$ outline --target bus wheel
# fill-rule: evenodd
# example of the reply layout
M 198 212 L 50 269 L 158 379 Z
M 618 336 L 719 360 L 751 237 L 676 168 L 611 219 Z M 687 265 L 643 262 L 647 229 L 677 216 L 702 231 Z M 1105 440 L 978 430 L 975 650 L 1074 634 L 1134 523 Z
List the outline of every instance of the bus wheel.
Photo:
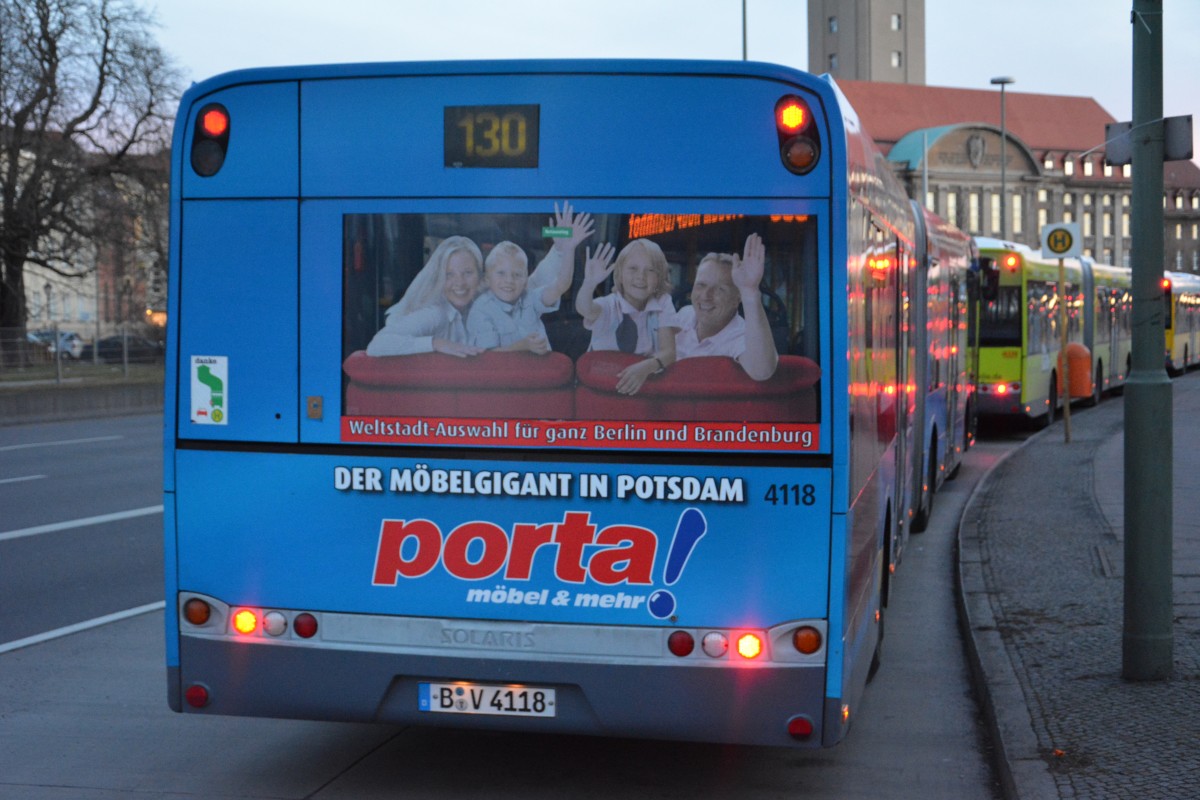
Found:
M 1098 405 L 1102 397 L 1103 389 L 1103 365 L 1101 361 L 1097 361 L 1094 379 L 1094 383 L 1092 395 L 1088 399 L 1087 404 L 1090 408 Z
M 884 631 L 884 625 L 885 615 L 883 609 L 880 609 L 880 615 L 878 623 L 878 634 L 875 649 L 872 656 L 867 678 L 868 682 L 873 680 L 881 665 Z
M 927 490 L 923 490 L 921 493 L 918 506 L 913 517 L 910 529 L 912 533 L 920 533 L 925 531 L 928 525 L 930 515 L 929 502 L 929 496 L 931 493 Z
M 1051 372 L 1050 381 L 1048 403 L 1048 408 L 1045 414 L 1037 419 L 1037 427 L 1042 428 L 1048 427 L 1054 420 L 1056 415 L 1058 403 L 1057 376 L 1057 372 Z
M 925 487 L 921 494 L 919 506 L 914 517 L 911 529 L 915 534 L 925 531 L 931 518 L 934 505 L 934 497 L 936 489 L 937 467 L 936 451 L 937 433 L 936 428 L 932 435 L 926 462 L 928 466 Z

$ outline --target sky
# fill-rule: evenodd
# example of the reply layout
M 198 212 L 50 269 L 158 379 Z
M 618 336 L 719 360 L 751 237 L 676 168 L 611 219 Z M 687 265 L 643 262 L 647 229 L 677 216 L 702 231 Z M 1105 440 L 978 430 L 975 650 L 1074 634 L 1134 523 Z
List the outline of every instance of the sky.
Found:
M 191 81 L 246 67 L 341 62 L 534 58 L 659 58 L 742 59 L 742 0 L 308 0 L 142 0 L 159 20 L 158 41 Z M 1094 97 L 1117 120 L 1132 120 L 1132 0 L 925 0 L 927 85 L 995 90 L 989 79 L 1009 75 L 1017 80 L 1007 91 Z M 1164 0 L 1163 115 L 1193 115 L 1200 126 L 1200 77 L 1195 66 L 1195 43 L 1200 37 L 1200 0 Z M 747 58 L 807 69 L 807 0 L 745 0 Z M 1200 162 L 1200 133 L 1197 129 L 1195 158 Z

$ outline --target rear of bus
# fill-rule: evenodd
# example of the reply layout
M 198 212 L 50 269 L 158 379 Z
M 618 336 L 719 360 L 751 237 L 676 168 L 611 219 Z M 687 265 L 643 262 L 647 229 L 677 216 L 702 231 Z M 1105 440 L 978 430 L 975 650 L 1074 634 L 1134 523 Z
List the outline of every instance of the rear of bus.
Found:
M 1048 423 L 1059 406 L 1062 390 L 1058 376 L 1061 345 L 1058 315 L 1058 265 L 1044 260 L 1027 246 L 979 237 L 981 297 L 979 332 L 979 415 L 991 417 L 1026 418 Z M 1080 269 L 1078 260 L 1070 259 L 1065 269 L 1067 296 L 1071 299 L 1068 309 L 1068 342 L 1082 341 L 1083 297 L 1080 287 Z
M 802 73 L 763 65 L 647 62 L 507 63 L 313 67 L 235 72 L 191 87 L 179 112 L 174 154 L 165 469 L 167 652 L 170 704 L 182 712 L 398 723 L 815 747 L 842 739 L 854 683 L 844 666 L 869 637 L 848 609 L 856 576 L 847 529 L 845 363 L 846 315 L 830 311 L 845 283 L 845 223 L 830 212 L 846 206 L 842 122 L 831 86 Z M 588 253 L 649 239 L 666 258 L 660 301 L 679 311 L 692 303 L 698 263 L 709 252 L 744 255 L 753 236 L 766 248 L 760 294 L 779 368 L 758 381 L 727 355 L 699 355 L 664 366 L 631 395 L 617 390 L 623 371 L 647 357 L 597 346 L 575 307 Z M 528 298 L 560 267 L 574 272 L 570 287 L 542 316 L 548 351 L 448 355 L 428 340 L 372 356 L 370 343 L 409 312 L 452 314 L 450 291 L 426 266 L 451 237 L 469 238 L 484 256 L 510 241 L 527 256 Z M 559 248 L 566 205 L 591 219 L 592 234 L 569 255 Z M 611 275 L 594 295 L 613 293 Z

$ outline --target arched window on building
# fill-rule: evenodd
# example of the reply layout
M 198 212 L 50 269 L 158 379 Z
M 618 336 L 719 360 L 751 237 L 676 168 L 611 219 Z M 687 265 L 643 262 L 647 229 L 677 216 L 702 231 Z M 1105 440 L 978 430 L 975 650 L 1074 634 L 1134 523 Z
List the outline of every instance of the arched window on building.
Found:
M 1012 203 L 1011 225 L 1011 229 L 1014 235 L 1019 234 L 1023 232 L 1023 204 L 1022 195 L 1018 194 L 1014 194 L 1011 199 Z

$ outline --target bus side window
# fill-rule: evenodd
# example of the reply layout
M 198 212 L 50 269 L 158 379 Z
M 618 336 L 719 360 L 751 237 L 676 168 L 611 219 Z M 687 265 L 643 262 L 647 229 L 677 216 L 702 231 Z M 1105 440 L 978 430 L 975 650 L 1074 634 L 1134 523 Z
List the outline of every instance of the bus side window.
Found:
M 999 293 L 999 271 L 992 258 L 980 258 L 980 296 L 985 301 L 995 301 Z

